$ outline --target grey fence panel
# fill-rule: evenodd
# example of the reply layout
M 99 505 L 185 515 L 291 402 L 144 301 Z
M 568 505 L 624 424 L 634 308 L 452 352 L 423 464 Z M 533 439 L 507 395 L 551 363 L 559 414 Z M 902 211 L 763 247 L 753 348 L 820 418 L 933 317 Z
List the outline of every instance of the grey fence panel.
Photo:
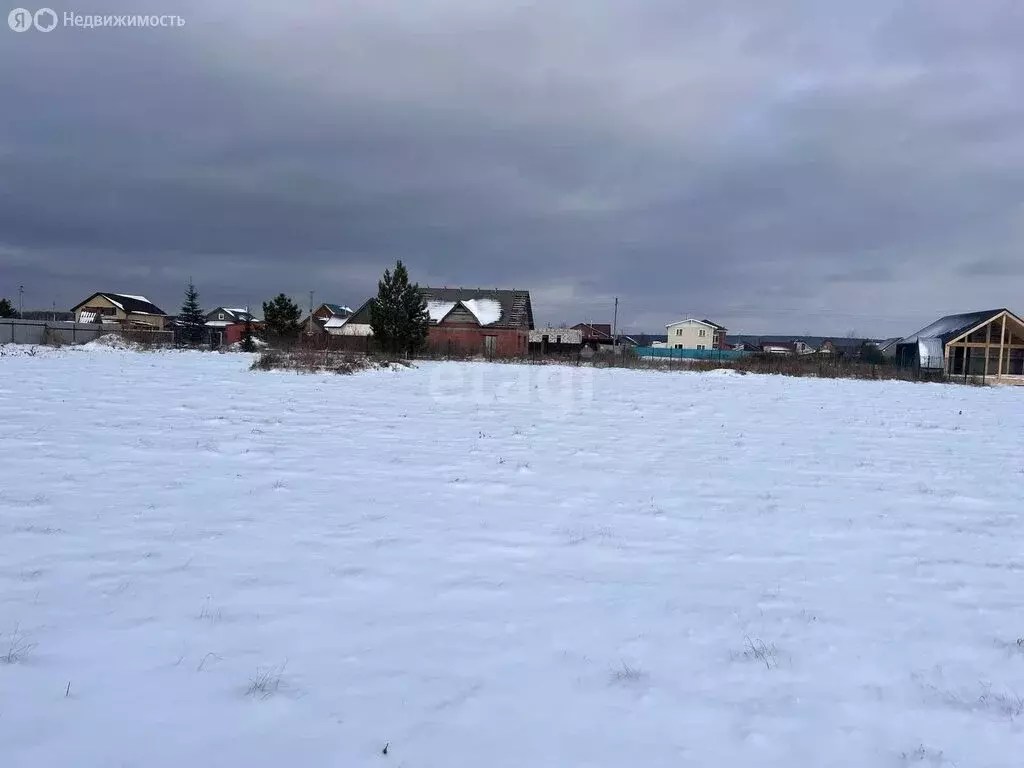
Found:
M 57 343 L 64 344 L 81 344 L 90 342 L 105 334 L 118 332 L 119 328 L 114 328 L 109 325 L 79 323 L 60 321 L 44 321 L 9 319 L 0 319 L 0 343 L 29 344 Z

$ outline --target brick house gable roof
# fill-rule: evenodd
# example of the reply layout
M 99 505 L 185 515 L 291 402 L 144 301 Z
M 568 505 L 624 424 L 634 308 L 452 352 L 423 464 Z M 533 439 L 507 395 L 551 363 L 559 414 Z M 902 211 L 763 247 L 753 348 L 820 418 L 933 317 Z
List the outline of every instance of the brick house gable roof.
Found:
M 534 323 L 531 300 L 529 291 L 512 289 L 433 288 L 429 287 L 421 287 L 421 291 L 428 301 L 459 303 L 483 299 L 497 302 L 501 307 L 501 317 L 497 322 L 487 324 L 486 328 L 534 330 Z
M 488 299 L 498 302 L 501 307 L 501 317 L 497 322 L 486 324 L 486 328 L 534 330 L 534 322 L 530 294 L 527 290 L 500 289 L 430 288 L 426 287 L 420 289 L 428 302 L 449 302 L 453 304 L 480 299 Z M 373 299 L 367 299 L 343 324 L 371 324 Z

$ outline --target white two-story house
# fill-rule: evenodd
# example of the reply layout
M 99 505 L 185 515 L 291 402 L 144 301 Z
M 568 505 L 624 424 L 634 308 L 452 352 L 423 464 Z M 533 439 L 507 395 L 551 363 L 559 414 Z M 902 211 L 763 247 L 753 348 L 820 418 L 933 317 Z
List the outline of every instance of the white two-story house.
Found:
M 692 318 L 688 318 L 667 325 L 667 347 L 671 349 L 689 349 L 702 350 L 723 349 L 725 344 L 727 329 L 706 319 L 701 320 Z

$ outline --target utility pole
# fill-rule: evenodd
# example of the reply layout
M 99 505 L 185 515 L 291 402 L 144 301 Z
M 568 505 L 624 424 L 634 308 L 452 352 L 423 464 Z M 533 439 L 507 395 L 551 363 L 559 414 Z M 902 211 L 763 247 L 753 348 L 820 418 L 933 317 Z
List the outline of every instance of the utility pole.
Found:
M 614 305 L 613 326 L 613 330 L 612 334 L 613 338 L 613 353 L 615 352 L 617 345 L 617 318 L 618 298 L 615 296 Z
M 307 323 L 307 334 L 312 335 L 313 331 L 313 320 L 312 316 L 313 312 L 313 304 L 314 292 L 312 289 L 309 293 L 309 315 Z
M 19 318 L 23 318 L 23 301 L 24 287 L 23 285 L 19 285 Z

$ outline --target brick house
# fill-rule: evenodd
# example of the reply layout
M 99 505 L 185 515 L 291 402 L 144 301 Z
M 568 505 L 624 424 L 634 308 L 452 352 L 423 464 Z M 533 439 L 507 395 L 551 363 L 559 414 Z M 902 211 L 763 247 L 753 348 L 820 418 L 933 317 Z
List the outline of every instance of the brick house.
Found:
M 210 336 L 210 342 L 217 346 L 234 344 L 240 342 L 244 333 L 247 319 L 254 333 L 263 332 L 263 323 L 243 308 L 232 308 L 218 307 L 207 313 L 205 326 Z
M 529 291 L 519 290 L 448 288 L 425 288 L 421 289 L 427 301 L 431 322 L 427 345 L 434 353 L 451 354 L 483 354 L 489 356 L 512 357 L 524 355 L 528 352 L 529 332 L 535 328 Z

